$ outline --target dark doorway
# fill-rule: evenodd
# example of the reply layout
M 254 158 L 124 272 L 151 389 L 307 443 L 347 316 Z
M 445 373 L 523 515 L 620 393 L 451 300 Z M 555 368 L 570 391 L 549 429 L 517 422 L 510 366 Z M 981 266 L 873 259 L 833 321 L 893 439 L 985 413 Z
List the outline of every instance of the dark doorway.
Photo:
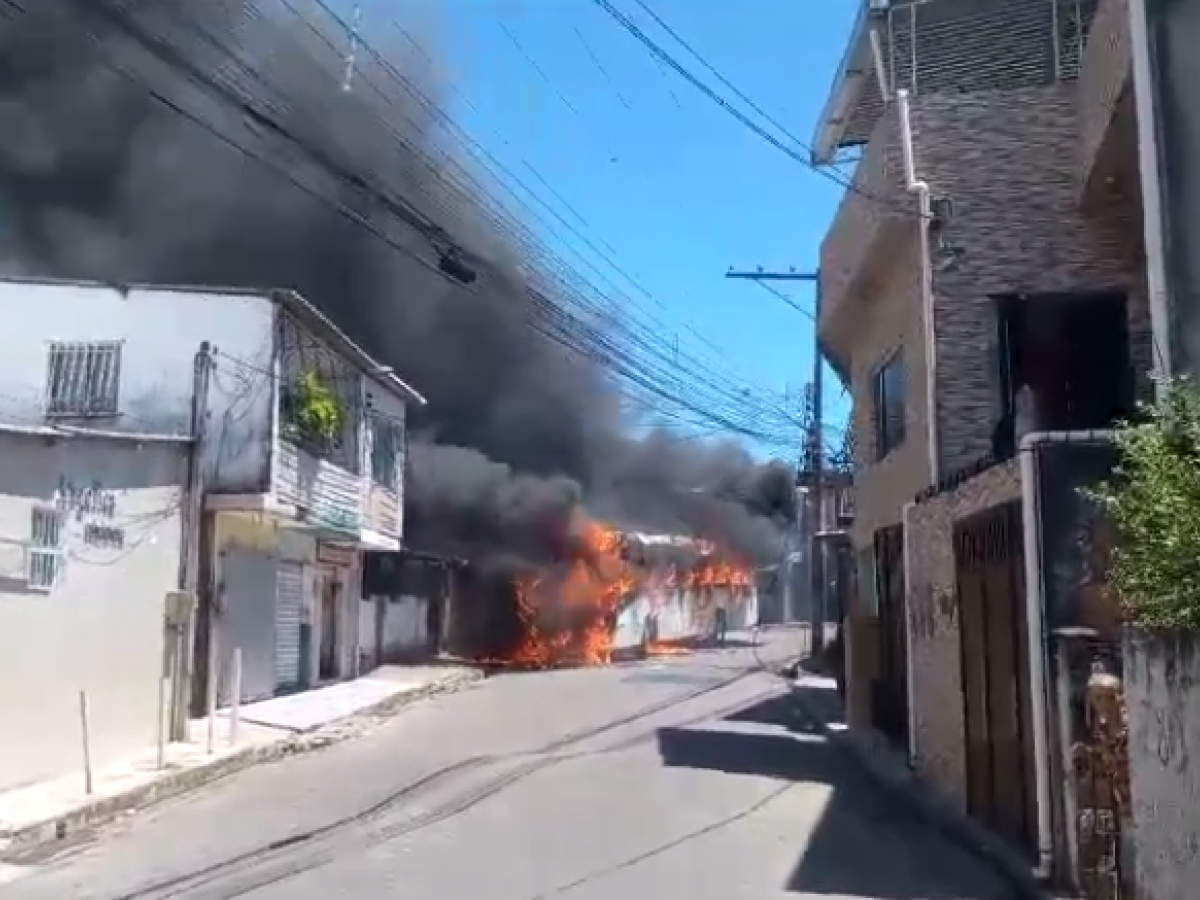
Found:
M 1103 429 L 1131 416 L 1135 408 L 1135 381 L 1131 360 L 1126 296 L 1119 293 L 1078 293 L 997 298 L 998 356 L 1001 416 L 996 436 L 996 455 L 1007 456 L 1015 451 L 1019 431 Z
M 880 664 L 879 677 L 873 685 L 873 721 L 876 728 L 898 745 L 906 745 L 908 737 L 907 622 L 903 557 L 904 529 L 900 523 L 876 531 L 874 541 L 876 588 L 879 601 L 880 645 Z
M 337 574 L 333 572 L 325 572 L 321 580 L 321 623 L 318 679 L 322 682 L 338 678 L 338 650 L 340 633 L 339 618 L 341 582 Z
M 1021 510 L 1019 500 L 979 513 L 956 524 L 954 537 L 961 648 L 967 776 L 967 811 L 1017 848 L 1030 854 L 1034 853 L 1034 809 L 1030 703 L 1024 593 Z

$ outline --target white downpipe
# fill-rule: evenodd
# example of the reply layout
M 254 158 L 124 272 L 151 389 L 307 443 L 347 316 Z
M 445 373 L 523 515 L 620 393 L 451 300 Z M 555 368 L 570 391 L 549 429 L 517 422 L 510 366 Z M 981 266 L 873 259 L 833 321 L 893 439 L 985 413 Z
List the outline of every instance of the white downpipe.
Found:
M 1138 154 L 1143 213 L 1143 236 L 1146 260 L 1147 292 L 1153 342 L 1154 368 L 1160 377 L 1154 380 L 1160 392 L 1173 370 L 1166 264 L 1166 243 L 1164 225 L 1162 167 L 1159 147 L 1160 119 L 1154 80 L 1146 0 L 1129 0 L 1129 24 L 1136 110 Z
M 926 182 L 917 179 L 916 172 L 909 97 L 907 89 L 899 89 L 895 94 L 898 109 L 906 190 L 918 198 L 919 263 L 921 270 L 921 292 L 925 374 L 926 425 L 930 484 L 936 484 L 940 478 L 938 429 L 936 395 L 936 379 L 937 363 L 932 258 L 930 247 L 929 228 L 931 217 L 930 188 Z
M 917 504 L 910 501 L 902 507 L 903 547 L 903 561 L 905 580 L 905 618 L 906 692 L 908 747 L 908 765 L 915 769 L 919 760 L 918 750 L 916 704 L 915 699 L 913 638 L 912 631 L 913 614 L 910 606 L 911 594 L 909 588 L 913 564 L 910 547 L 911 543 L 909 526 L 910 514 Z
M 1051 873 L 1054 850 L 1051 785 L 1052 772 L 1049 739 L 1048 671 L 1044 613 L 1044 584 L 1041 571 L 1042 547 L 1035 450 L 1037 446 L 1050 443 L 1111 443 L 1116 436 L 1111 430 L 1029 432 L 1019 439 L 1019 463 L 1021 482 L 1023 549 L 1025 574 L 1026 619 L 1030 681 L 1031 719 L 1034 746 L 1036 813 L 1038 860 L 1033 875 L 1039 879 L 1047 879 Z

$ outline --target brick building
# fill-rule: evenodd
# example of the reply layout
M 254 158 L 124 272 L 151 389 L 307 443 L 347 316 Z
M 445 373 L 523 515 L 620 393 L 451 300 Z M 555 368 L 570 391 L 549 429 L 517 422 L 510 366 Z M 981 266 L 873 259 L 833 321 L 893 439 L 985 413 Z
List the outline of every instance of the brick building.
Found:
M 852 532 L 861 588 L 847 615 L 850 726 L 874 727 L 906 746 L 916 768 L 955 802 L 1036 855 L 1027 648 L 1023 643 L 1022 482 L 1015 440 L 1021 433 L 1105 428 L 1148 393 L 1152 357 L 1142 251 L 1135 126 L 1124 0 L 865 0 L 814 142 L 814 162 L 826 166 L 857 152 L 857 168 L 822 245 L 820 333 L 827 356 L 851 388 L 854 404 L 856 515 Z M 924 215 L 906 177 L 899 91 L 907 91 L 915 180 L 928 186 L 929 204 Z M 1016 710 L 1002 722 L 989 709 Z

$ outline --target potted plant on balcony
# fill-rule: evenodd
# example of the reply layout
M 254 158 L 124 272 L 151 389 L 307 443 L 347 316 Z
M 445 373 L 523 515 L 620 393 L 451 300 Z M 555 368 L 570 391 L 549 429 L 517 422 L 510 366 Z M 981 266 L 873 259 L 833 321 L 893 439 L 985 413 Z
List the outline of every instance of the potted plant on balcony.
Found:
M 1200 766 L 1190 768 L 1192 751 L 1200 764 L 1200 391 L 1193 382 L 1172 382 L 1143 422 L 1124 428 L 1118 434 L 1119 462 L 1113 478 L 1094 492 L 1116 529 L 1108 575 L 1121 600 L 1124 615 L 1123 674 L 1126 707 L 1130 791 L 1137 863 L 1136 896 L 1149 900 L 1186 900 L 1195 896 L 1195 885 L 1200 883 L 1200 855 L 1188 850 L 1200 844 L 1200 810 L 1192 800 L 1200 789 Z
M 288 431 L 299 442 L 319 453 L 326 454 L 335 448 L 342 434 L 345 423 L 345 412 L 338 398 L 319 373 L 312 369 L 302 372 L 295 384 L 286 392 L 284 400 L 284 417 Z

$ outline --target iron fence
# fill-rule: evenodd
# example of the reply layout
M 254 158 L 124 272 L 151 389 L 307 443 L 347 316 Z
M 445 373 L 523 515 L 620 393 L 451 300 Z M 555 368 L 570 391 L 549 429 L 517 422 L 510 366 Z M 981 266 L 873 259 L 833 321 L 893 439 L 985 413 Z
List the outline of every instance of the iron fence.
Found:
M 1076 880 L 1086 900 L 1121 900 L 1132 895 L 1128 818 L 1130 813 L 1126 718 L 1119 643 L 1093 638 L 1070 642 L 1059 661 L 1066 667 L 1069 687 L 1066 746 L 1069 754 L 1068 779 L 1073 801 L 1075 850 L 1073 854 Z

